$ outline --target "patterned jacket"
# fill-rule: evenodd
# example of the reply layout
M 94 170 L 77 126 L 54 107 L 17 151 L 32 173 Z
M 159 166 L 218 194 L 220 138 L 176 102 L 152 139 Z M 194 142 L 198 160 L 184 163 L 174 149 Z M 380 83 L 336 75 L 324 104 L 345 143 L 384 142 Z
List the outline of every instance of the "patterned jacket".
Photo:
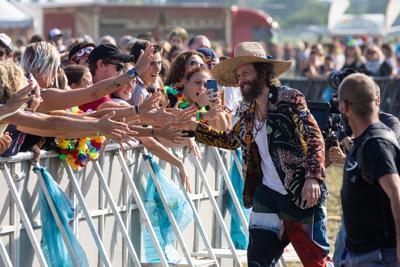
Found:
M 327 194 L 325 182 L 325 170 L 324 166 L 325 156 L 325 151 L 323 138 L 317 123 L 307 107 L 304 96 L 297 90 L 281 86 L 270 88 L 267 110 L 267 120 L 266 125 L 270 155 L 280 178 L 291 199 L 295 205 L 304 209 L 306 204 L 301 201 L 301 193 L 305 180 L 312 178 L 320 181 L 321 193 L 321 201 L 325 199 Z M 229 149 L 242 148 L 243 164 L 242 170 L 245 181 L 243 196 L 244 205 L 249 209 L 252 205 L 252 199 L 256 189 L 262 182 L 261 160 L 258 148 L 253 138 L 252 132 L 255 115 L 255 103 L 243 101 L 239 113 L 239 120 L 230 131 L 218 131 L 204 124 L 198 124 L 195 134 L 197 141 L 209 145 Z

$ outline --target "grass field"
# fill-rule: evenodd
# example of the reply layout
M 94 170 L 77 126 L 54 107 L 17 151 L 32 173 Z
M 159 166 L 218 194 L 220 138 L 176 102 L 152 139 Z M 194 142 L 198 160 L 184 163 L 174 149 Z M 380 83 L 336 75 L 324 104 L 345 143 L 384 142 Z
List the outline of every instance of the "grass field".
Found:
M 327 180 L 329 193 L 329 197 L 327 202 L 328 222 L 328 229 L 329 239 L 331 247 L 330 255 L 333 255 L 334 244 L 337 232 L 338 232 L 340 224 L 341 212 L 340 195 L 340 191 L 342 183 L 342 166 L 334 165 L 327 168 Z M 297 267 L 302 266 L 302 263 L 288 263 L 288 267 Z

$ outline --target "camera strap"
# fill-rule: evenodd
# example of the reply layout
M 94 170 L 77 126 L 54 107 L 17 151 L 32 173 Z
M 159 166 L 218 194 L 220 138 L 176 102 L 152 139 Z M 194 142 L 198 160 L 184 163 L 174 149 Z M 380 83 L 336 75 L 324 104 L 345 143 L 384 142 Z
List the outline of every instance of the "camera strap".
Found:
M 370 141 L 374 139 L 380 139 L 388 141 L 395 146 L 397 152 L 400 152 L 400 146 L 396 137 L 394 133 L 389 131 L 385 129 L 379 129 L 374 135 L 367 138 L 363 141 L 358 149 L 357 156 L 357 160 L 361 173 L 365 180 L 368 182 L 370 180 L 364 178 L 366 178 L 368 177 L 368 173 L 365 172 L 365 167 L 364 169 L 365 164 L 363 161 L 363 153 L 365 145 Z

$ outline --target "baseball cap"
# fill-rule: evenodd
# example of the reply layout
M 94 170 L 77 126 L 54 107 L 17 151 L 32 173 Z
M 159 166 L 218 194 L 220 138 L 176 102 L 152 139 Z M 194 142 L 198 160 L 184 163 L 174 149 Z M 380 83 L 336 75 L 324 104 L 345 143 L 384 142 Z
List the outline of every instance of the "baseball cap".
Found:
M 57 28 L 54 28 L 50 30 L 48 34 L 49 38 L 49 39 L 53 39 L 58 36 L 62 36 L 63 34 L 61 30 Z
M 99 60 L 102 59 L 106 59 L 111 60 L 120 61 L 124 63 L 132 62 L 133 60 L 133 56 L 129 55 L 122 54 L 120 50 L 114 45 L 110 44 L 101 44 L 97 46 L 96 46 L 92 52 L 90 54 L 88 58 L 89 65 L 94 64 Z
M 218 60 L 219 58 L 215 51 L 213 49 L 204 47 L 202 48 L 198 48 L 196 51 L 204 55 L 205 59 L 206 62 L 209 67 L 214 63 L 214 64 L 219 62 Z
M 0 45 L 1 45 L 10 50 L 12 50 L 12 40 L 8 35 L 4 33 L 0 33 Z

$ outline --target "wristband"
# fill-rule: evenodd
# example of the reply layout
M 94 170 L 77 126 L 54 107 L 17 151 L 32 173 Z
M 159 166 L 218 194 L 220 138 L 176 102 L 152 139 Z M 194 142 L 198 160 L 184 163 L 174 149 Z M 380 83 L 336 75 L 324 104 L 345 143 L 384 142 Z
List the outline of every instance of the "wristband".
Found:
M 137 77 L 138 75 L 138 74 L 135 68 L 130 68 L 132 69 L 129 69 L 127 73 L 130 78 L 132 79 Z
M 138 116 L 139 114 L 139 106 L 134 106 L 135 111 Z

